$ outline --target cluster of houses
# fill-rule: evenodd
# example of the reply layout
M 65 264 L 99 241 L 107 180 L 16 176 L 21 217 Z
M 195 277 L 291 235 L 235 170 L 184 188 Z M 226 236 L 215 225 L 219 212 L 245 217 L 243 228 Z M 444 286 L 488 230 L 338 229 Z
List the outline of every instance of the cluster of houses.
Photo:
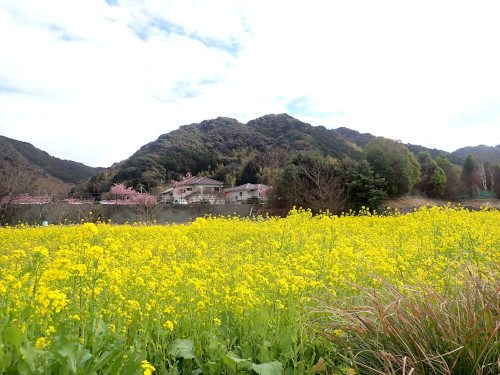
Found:
M 190 177 L 161 192 L 160 194 L 160 200 L 165 203 L 182 204 L 202 203 L 203 202 L 214 204 L 233 203 L 262 202 L 266 201 L 266 197 L 269 186 L 261 184 L 246 184 L 230 188 L 224 188 L 224 183 L 219 181 L 204 177 Z
M 161 192 L 158 197 L 153 196 L 136 192 L 120 184 L 115 184 L 122 188 L 119 192 L 111 190 L 112 199 L 100 199 L 98 203 L 103 204 L 141 204 L 145 203 L 149 204 L 162 203 L 183 204 L 206 203 L 216 204 L 235 203 L 259 203 L 267 201 L 267 193 L 270 187 L 262 184 L 246 184 L 230 188 L 224 188 L 224 183 L 219 181 L 204 177 L 189 177 L 179 182 L 175 182 L 173 186 Z M 46 204 L 54 202 L 54 197 L 48 195 L 40 196 L 31 196 L 28 194 L 22 194 L 15 197 L 5 197 L 0 200 L 0 204 Z M 96 200 L 85 200 L 69 198 L 61 201 L 70 204 L 97 203 Z

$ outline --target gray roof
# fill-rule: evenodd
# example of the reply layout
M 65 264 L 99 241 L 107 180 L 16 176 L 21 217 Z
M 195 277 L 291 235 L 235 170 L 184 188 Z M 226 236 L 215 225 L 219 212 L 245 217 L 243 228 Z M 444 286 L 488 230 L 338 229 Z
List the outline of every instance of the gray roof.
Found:
M 266 189 L 270 187 L 269 186 L 262 184 L 252 184 L 248 183 L 243 185 L 242 185 L 232 188 L 225 189 L 226 192 L 247 191 L 256 190 L 262 189 Z
M 221 185 L 221 187 L 224 183 L 219 181 L 204 177 L 192 177 L 190 178 L 179 182 L 175 185 Z

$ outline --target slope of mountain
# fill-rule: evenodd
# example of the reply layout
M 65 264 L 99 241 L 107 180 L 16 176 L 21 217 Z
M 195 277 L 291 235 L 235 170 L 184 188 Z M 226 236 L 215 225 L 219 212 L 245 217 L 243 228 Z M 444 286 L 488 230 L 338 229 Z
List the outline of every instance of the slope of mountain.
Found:
M 36 171 L 39 174 L 54 177 L 66 183 L 74 183 L 94 175 L 104 169 L 90 167 L 80 163 L 67 160 L 63 160 L 52 156 L 28 143 L 0 136 L 0 150 L 1 162 L 9 162 L 14 168 L 19 167 L 28 168 L 28 170 Z
M 428 152 L 434 160 L 442 151 L 446 154 L 448 160 L 453 164 L 462 165 L 464 157 L 469 153 L 467 152 L 456 152 L 450 153 L 434 148 L 429 148 L 424 146 L 411 144 L 405 144 L 411 152 L 416 156 L 417 156 L 419 152 Z M 350 129 L 343 127 L 334 130 L 343 140 L 347 142 L 351 142 L 357 145 L 362 148 L 375 136 L 369 133 L 359 133 L 358 131 Z
M 363 147 L 375 136 L 369 133 L 362 133 L 343 127 L 336 129 L 327 129 L 322 126 L 313 126 L 285 114 L 269 114 L 250 121 L 246 125 L 234 119 L 223 117 L 183 126 L 178 129 L 162 135 L 155 141 L 145 145 L 129 158 L 92 178 L 90 183 L 104 191 L 114 182 L 125 182 L 134 186 L 140 183 L 148 189 L 178 177 L 189 172 L 195 175 L 202 175 L 220 180 L 229 184 L 250 182 L 256 183 L 263 170 L 275 167 L 283 160 L 297 152 L 313 152 L 336 158 L 349 157 L 355 159 L 360 159 Z M 451 153 L 445 152 L 449 161 L 454 164 L 461 165 L 465 156 L 470 152 L 480 159 L 489 158 L 494 163 L 500 163 L 500 145 L 496 147 L 481 146 L 461 149 Z M 407 144 L 408 149 L 416 155 L 422 151 L 427 151 L 434 159 L 442 151 L 418 145 Z
M 39 195 L 54 194 L 64 194 L 68 189 L 69 185 L 58 179 L 52 176 L 46 171 L 40 167 L 30 162 L 16 150 L 10 142 L 6 141 L 4 137 L 0 137 L 0 199 L 3 203 L 5 199 L 12 199 L 23 193 L 28 193 L 35 196 Z M 0 213 L 4 211 L 0 207 Z
M 500 164 L 500 144 L 494 147 L 490 146 L 482 145 L 472 147 L 472 146 L 461 148 L 451 153 L 455 156 L 463 159 L 469 154 L 474 155 L 476 159 L 480 162 L 489 161 L 494 165 L 496 164 Z
M 254 182 L 258 168 L 244 168 L 251 164 L 263 166 L 261 158 L 263 154 L 274 152 L 284 156 L 300 151 L 318 153 L 338 158 L 347 156 L 358 159 L 360 151 L 340 138 L 335 131 L 321 126 L 313 126 L 298 120 L 286 114 L 261 116 L 245 125 L 234 119 L 222 117 L 184 126 L 161 136 L 155 141 L 145 145 L 125 161 L 113 166 L 111 170 L 94 177 L 90 183 L 100 185 L 100 189 L 105 189 L 106 183 L 127 181 L 133 185 L 140 183 L 150 189 L 163 181 L 173 179 L 188 172 L 194 175 L 200 174 L 227 182 L 235 183 Z
M 350 129 L 345 127 L 340 127 L 334 130 L 339 137 L 345 141 L 353 143 L 361 147 L 363 147 L 375 136 L 369 133 L 361 133 L 355 130 Z
M 295 151 L 313 151 L 318 152 L 324 155 L 329 155 L 335 157 L 339 157 L 348 156 L 356 158 L 360 157 L 360 152 L 345 142 L 342 138 L 337 135 L 336 131 L 320 126 L 315 126 L 305 123 L 286 114 L 282 114 L 276 115 L 272 114 L 263 116 L 251 121 L 247 125 L 251 128 L 269 138 L 274 146 L 281 146 L 286 148 L 290 148 Z
M 281 169 L 290 156 L 297 152 L 314 152 L 335 158 L 360 159 L 364 146 L 375 136 L 368 133 L 362 133 L 343 127 L 336 129 L 328 129 L 322 126 L 313 126 L 285 114 L 271 114 L 257 118 L 245 124 L 234 119 L 223 117 L 183 126 L 178 129 L 162 135 L 158 139 L 143 146 L 129 158 L 106 169 L 89 167 L 79 163 L 56 158 L 30 144 L 0 136 L 0 166 L 7 165 L 34 176 L 38 179 L 45 178 L 72 183 L 85 179 L 85 188 L 89 191 L 107 191 L 113 183 L 122 182 L 135 186 L 140 184 L 149 190 L 159 185 L 164 185 L 189 172 L 195 175 L 201 175 L 223 181 L 228 184 L 257 183 L 262 174 Z M 500 145 L 494 147 L 482 146 L 462 148 L 452 153 L 445 153 L 452 164 L 462 164 L 465 156 L 469 153 L 474 154 L 479 161 L 490 160 L 493 164 L 500 163 Z M 407 144 L 408 148 L 415 154 L 421 151 L 428 151 L 434 159 L 442 150 L 428 148 L 423 146 Z

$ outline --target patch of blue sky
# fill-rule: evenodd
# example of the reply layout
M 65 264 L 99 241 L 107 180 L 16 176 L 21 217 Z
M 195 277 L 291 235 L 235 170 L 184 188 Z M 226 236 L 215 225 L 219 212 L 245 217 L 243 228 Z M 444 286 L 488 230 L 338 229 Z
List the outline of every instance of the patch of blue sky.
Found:
M 231 117 L 231 118 L 238 119 L 238 121 L 242 121 L 241 119 L 247 120 L 248 114 L 239 112 L 231 112 L 227 115 Z
M 64 28 L 57 25 L 52 24 L 48 26 L 48 28 L 56 37 L 59 40 L 66 41 L 64 42 L 80 41 L 84 40 L 84 39 L 75 34 L 73 34 L 69 32 Z
M 175 83 L 174 87 L 170 91 L 168 97 L 157 95 L 151 95 L 151 99 L 152 98 L 159 100 L 166 103 L 174 103 L 180 99 L 189 99 L 197 97 L 201 93 L 194 88 L 190 82 L 180 81 Z
M 245 48 L 239 43 L 233 39 L 229 41 L 220 40 L 215 38 L 203 37 L 193 35 L 189 37 L 203 43 L 207 48 L 213 48 L 225 51 L 230 55 L 234 57 L 237 57 L 239 53 Z
M 194 32 L 189 32 L 182 26 L 166 20 L 157 18 L 151 18 L 148 24 L 139 27 L 135 25 L 130 27 L 133 33 L 140 39 L 146 42 L 154 29 L 160 30 L 168 35 L 173 34 L 183 36 L 197 41 L 209 48 L 215 48 L 226 52 L 235 57 L 243 50 L 243 46 L 235 39 L 231 37 L 229 41 L 200 35 Z
M 167 103 L 173 103 L 176 101 L 173 99 L 167 99 L 162 97 L 158 95 L 151 95 L 151 98 Z
M 191 83 L 190 82 L 180 81 L 175 84 L 173 89 L 173 93 L 174 97 L 185 98 L 193 98 L 199 95 L 199 91 L 193 88 Z
M 59 35 L 59 40 L 61 40 L 67 42 L 79 41 L 83 41 L 84 39 L 76 35 L 68 33 L 64 33 Z
M 225 81 L 225 79 L 221 77 L 218 77 L 214 78 L 206 78 L 199 81 L 198 83 L 200 86 L 211 85 L 217 84 Z
M 103 0 L 110 6 L 118 6 L 118 0 Z
M 10 94 L 27 94 L 27 92 L 25 91 L 14 87 L 3 85 L 0 84 L 0 95 L 1 93 Z M 0 76 L 0 81 L 1 83 L 2 79 Z
M 306 94 L 297 98 L 290 100 L 286 105 L 288 113 L 292 116 L 308 116 L 318 118 L 326 118 L 334 116 L 340 117 L 344 117 L 344 111 L 332 112 L 327 112 L 314 110 L 311 106 L 310 102 Z
M 463 111 L 451 117 L 449 121 L 449 125 L 458 128 L 464 127 L 472 125 L 482 125 L 496 123 L 500 124 L 500 99 L 493 99 L 491 100 L 485 101 L 483 106 L 478 109 L 474 111 L 468 112 Z

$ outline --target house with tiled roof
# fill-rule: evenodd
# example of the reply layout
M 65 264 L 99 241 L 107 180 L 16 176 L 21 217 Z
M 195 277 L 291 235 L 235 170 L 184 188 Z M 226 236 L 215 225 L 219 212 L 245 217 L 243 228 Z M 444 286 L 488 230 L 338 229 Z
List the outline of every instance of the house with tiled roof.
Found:
M 260 184 L 252 184 L 248 183 L 237 187 L 229 188 L 224 190 L 226 196 L 226 200 L 232 203 L 246 203 L 248 198 L 257 198 L 260 202 L 267 201 L 267 192 L 270 187 L 266 185 Z
M 207 202 L 215 204 L 218 203 L 225 203 L 225 199 L 223 191 L 223 182 L 204 177 L 189 177 L 179 182 L 175 182 L 172 187 L 161 192 L 160 195 L 161 200 L 166 203 L 185 204 Z

